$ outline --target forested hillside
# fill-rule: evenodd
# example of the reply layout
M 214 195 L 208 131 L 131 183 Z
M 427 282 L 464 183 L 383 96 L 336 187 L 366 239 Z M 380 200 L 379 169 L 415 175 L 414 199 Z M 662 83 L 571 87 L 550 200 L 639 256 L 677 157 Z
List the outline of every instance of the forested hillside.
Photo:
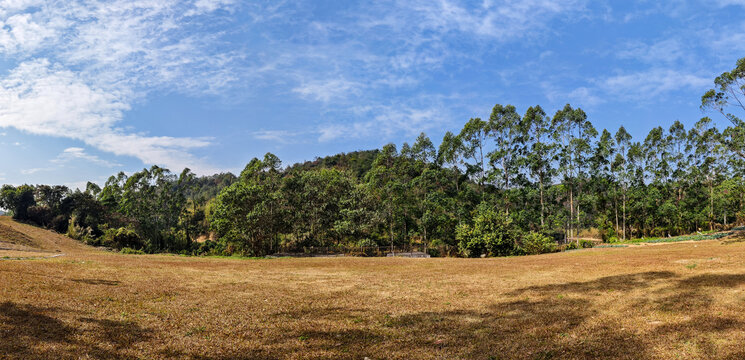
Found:
M 92 244 L 151 252 L 166 251 L 195 253 L 263 255 L 285 249 L 318 246 L 417 244 L 456 246 L 462 256 L 530 254 L 554 250 L 554 240 L 573 239 L 592 228 L 607 242 L 647 236 L 669 236 L 730 227 L 745 220 L 745 180 L 745 124 L 729 109 L 743 110 L 745 59 L 739 60 L 735 69 L 715 79 L 716 88 L 703 95 L 701 108 L 717 110 L 730 122 L 727 128 L 716 127 L 709 117 L 702 118 L 688 128 L 678 121 L 668 128 L 655 127 L 643 138 L 634 138 L 623 128 L 598 130 L 582 109 L 568 105 L 550 114 L 539 105 L 521 111 L 510 105 L 495 105 L 488 119 L 472 118 L 460 129 L 448 132 L 437 145 L 423 133 L 410 144 L 389 144 L 378 150 L 341 154 L 283 168 L 280 159 L 270 153 L 249 163 L 237 178 L 230 173 L 198 178 L 187 169 L 177 175 L 156 166 L 127 176 L 123 172 L 111 177 L 102 188 L 90 182 L 85 191 L 72 191 L 62 186 L 3 186 L 0 204 L 18 219 L 47 227 Z M 217 241 L 197 242 L 198 237 L 212 233 Z

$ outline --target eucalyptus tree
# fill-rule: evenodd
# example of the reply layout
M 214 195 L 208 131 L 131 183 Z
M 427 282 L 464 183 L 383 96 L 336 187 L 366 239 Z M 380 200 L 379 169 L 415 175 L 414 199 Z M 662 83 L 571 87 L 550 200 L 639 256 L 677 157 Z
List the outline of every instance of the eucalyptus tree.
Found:
M 660 217 L 658 210 L 662 208 L 666 198 L 666 187 L 669 174 L 669 165 L 668 161 L 669 153 L 669 140 L 665 133 L 663 128 L 658 126 L 650 130 L 643 143 L 645 156 L 645 171 L 649 178 L 645 178 L 648 190 L 648 195 L 646 198 L 647 214 L 649 214 L 646 220 L 654 230 L 662 219 L 669 225 L 668 217 Z M 670 210 L 670 206 L 664 206 L 666 211 Z
M 420 164 L 428 164 L 432 163 L 436 160 L 437 152 L 432 142 L 428 136 L 424 132 L 420 133 L 415 142 L 411 148 L 412 155 L 414 159 L 420 162 Z
M 444 136 L 437 153 L 437 163 L 445 167 L 449 165 L 452 170 L 454 184 L 458 193 L 459 191 L 459 167 L 462 163 L 462 159 L 465 149 L 461 138 L 455 135 L 451 132 L 447 131 Z
M 568 193 L 568 217 L 565 225 L 567 237 L 573 238 L 573 228 L 572 223 L 574 216 L 574 180 L 576 175 L 576 171 L 574 155 L 572 148 L 574 132 L 574 122 L 570 119 L 574 111 L 568 103 L 563 109 L 557 111 L 553 116 L 551 125 L 554 130 L 553 134 L 553 138 L 557 146 L 557 160 L 558 170 L 563 176 L 562 181 Z
M 628 182 L 628 187 L 631 191 L 627 196 L 628 206 L 628 210 L 631 214 L 632 223 L 636 223 L 637 229 L 639 233 L 643 233 L 644 229 L 646 214 L 646 209 L 644 205 L 645 198 L 646 200 L 644 176 L 645 178 L 645 161 L 646 157 L 643 145 L 639 142 L 629 142 L 626 158 L 626 167 L 625 171 Z M 632 237 L 634 233 L 632 229 L 631 233 Z
M 286 215 L 283 209 L 283 202 L 280 179 L 282 175 L 280 171 L 281 161 L 273 154 L 267 153 L 262 160 L 255 158 L 250 161 L 241 173 L 239 180 L 222 190 L 216 198 L 208 219 L 211 229 L 221 241 L 236 245 L 245 253 L 252 255 L 264 255 L 274 250 L 279 240 L 280 233 L 286 229 Z
M 400 203 L 401 203 L 406 191 L 404 183 L 397 173 L 397 161 L 398 153 L 394 144 L 389 144 L 384 146 L 373 163 L 373 167 L 366 175 L 365 180 L 367 184 L 369 193 L 373 196 L 377 205 L 376 221 L 387 226 L 387 230 L 391 247 L 392 250 L 395 243 L 394 229 L 398 220 L 397 213 L 400 209 Z
M 102 204 L 111 210 L 120 211 L 123 189 L 129 177 L 123 172 L 119 172 L 116 176 L 110 176 L 105 183 L 104 187 L 99 193 L 95 195 Z
M 666 181 L 669 175 L 669 165 L 668 161 L 669 153 L 669 139 L 665 136 L 664 129 L 660 126 L 651 129 L 644 141 L 645 152 L 647 156 L 645 171 L 649 173 L 651 177 L 651 181 L 656 184 L 661 184 Z
M 712 120 L 705 116 L 696 123 L 689 133 L 689 139 L 695 148 L 694 155 L 694 162 L 696 171 L 700 174 L 701 180 L 707 184 L 709 191 L 709 199 L 708 218 L 710 230 L 713 230 L 714 218 L 714 183 L 717 173 L 717 153 L 719 150 L 719 143 L 720 135 L 718 129 L 712 124 Z
M 587 176 L 586 171 L 592 151 L 592 141 L 599 134 L 587 117 L 586 113 L 582 109 L 578 108 L 572 112 L 570 119 L 575 124 L 576 134 L 572 140 L 573 144 L 574 157 L 577 170 L 577 204 L 576 215 L 577 231 L 579 232 L 582 225 L 581 216 L 582 212 L 580 208 L 583 200 L 583 190 Z
M 557 111 L 552 120 L 552 125 L 554 129 L 554 137 L 559 146 L 558 157 L 559 168 L 564 174 L 564 181 L 566 182 L 569 194 L 569 220 L 568 224 L 569 236 L 573 236 L 572 222 L 576 220 L 577 232 L 581 224 L 579 201 L 582 191 L 582 179 L 591 148 L 591 142 L 597 135 L 597 131 L 587 117 L 586 113 L 580 108 L 574 109 L 568 104 L 561 110 Z M 577 201 L 575 201 L 575 187 L 577 191 Z
M 510 105 L 503 106 L 498 104 L 493 107 L 488 123 L 488 135 L 494 139 L 495 145 L 494 150 L 488 153 L 489 158 L 494 170 L 494 178 L 501 178 L 498 182 L 500 183 L 506 199 L 511 185 L 510 180 L 519 171 L 518 162 L 521 150 L 519 146 L 524 133 L 521 130 L 521 119 L 514 106 Z M 509 201 L 505 200 L 505 207 L 508 214 L 510 206 Z
M 676 219 L 676 225 L 678 233 L 682 225 L 682 202 L 684 194 L 684 188 L 688 166 L 689 158 L 686 145 L 688 140 L 687 133 L 684 126 L 681 122 L 676 120 L 669 129 L 668 141 L 671 153 L 669 158 L 670 160 L 671 175 L 670 177 L 675 195 Z
M 474 159 L 474 164 L 465 164 L 468 168 L 468 173 L 474 172 L 478 173 L 478 183 L 483 196 L 485 173 L 484 163 L 485 149 L 485 142 L 490 133 L 489 123 L 478 118 L 471 118 L 464 126 L 458 137 L 461 139 L 464 158 Z
M 189 172 L 187 168 L 178 178 L 167 169 L 156 166 L 152 167 L 133 174 L 127 180 L 122 190 L 120 209 L 124 215 L 134 220 L 135 230 L 140 237 L 145 240 L 149 249 L 154 250 L 166 249 L 174 245 L 171 231 L 178 228 L 179 222 L 186 203 L 184 188 L 177 185 L 187 181 Z
M 592 155 L 589 160 L 590 177 L 592 189 L 591 193 L 594 201 L 591 213 L 595 214 L 596 218 L 596 224 L 602 228 L 608 228 L 607 224 L 611 218 L 607 211 L 610 208 L 609 203 L 614 203 L 616 197 L 613 190 L 613 178 L 611 170 L 612 158 L 615 152 L 614 140 L 610 132 L 604 129 L 601 134 L 592 151 Z M 617 208 L 616 206 L 615 217 L 615 224 L 614 231 L 618 233 L 618 223 Z
M 628 168 L 627 153 L 632 137 L 622 125 L 617 131 L 614 137 L 617 148 L 617 152 L 613 164 L 613 170 L 617 184 L 621 191 L 622 197 L 622 213 L 623 217 L 622 232 L 623 240 L 626 240 L 627 218 L 626 213 L 627 197 L 627 193 L 629 182 L 629 175 Z
M 545 196 L 545 185 L 551 185 L 554 171 L 552 165 L 555 155 L 556 146 L 551 140 L 552 130 L 550 120 L 542 108 L 538 104 L 534 107 L 529 107 L 522 119 L 522 128 L 525 132 L 526 141 L 529 147 L 525 157 L 526 165 L 534 181 L 538 183 L 540 204 L 540 227 L 545 230 L 546 205 Z
M 423 220 L 427 212 L 427 199 L 432 187 L 439 179 L 440 171 L 430 166 L 436 159 L 437 153 L 433 144 L 423 131 L 417 138 L 411 149 L 413 159 L 416 161 L 417 173 L 416 177 L 412 180 L 412 186 L 418 197 L 417 201 L 419 208 L 419 215 L 417 218 L 417 222 L 422 231 L 425 244 L 427 241 L 427 222 Z
M 702 101 L 701 105 L 702 109 L 711 109 L 716 110 L 732 123 L 737 131 L 737 135 L 733 137 L 738 141 L 729 144 L 729 149 L 735 152 L 742 157 L 745 157 L 745 148 L 742 140 L 745 136 L 745 122 L 738 116 L 730 112 L 729 109 L 734 108 L 740 111 L 745 111 L 745 58 L 742 58 L 737 61 L 734 69 L 723 73 L 714 80 L 715 87 L 707 91 L 702 97 Z

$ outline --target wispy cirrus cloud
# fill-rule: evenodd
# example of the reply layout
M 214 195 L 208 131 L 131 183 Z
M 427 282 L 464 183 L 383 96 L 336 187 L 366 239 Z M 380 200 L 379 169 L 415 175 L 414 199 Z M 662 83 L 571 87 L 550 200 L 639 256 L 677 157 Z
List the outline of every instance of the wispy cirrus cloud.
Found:
M 191 150 L 210 145 L 210 139 L 157 136 L 123 131 L 118 125 L 132 105 L 154 91 L 177 92 L 188 94 L 214 93 L 236 81 L 237 60 L 243 55 L 218 50 L 219 33 L 193 30 L 207 28 L 213 11 L 232 5 L 232 1 L 218 0 L 177 1 L 173 0 L 151 1 L 144 0 L 130 1 L 117 0 L 108 2 L 5 0 L 0 7 L 0 55 L 17 63 L 0 82 L 0 127 L 12 127 L 32 134 L 71 138 L 104 151 L 119 155 L 135 157 L 148 164 L 158 164 L 176 169 L 189 166 L 200 172 L 210 172 L 211 168 L 191 154 Z
M 107 167 L 114 167 L 121 166 L 121 164 L 116 163 L 102 159 L 95 155 L 90 154 L 85 151 L 85 149 L 78 147 L 71 147 L 63 150 L 63 152 L 57 156 L 57 158 L 50 161 L 57 164 L 63 164 L 67 163 L 71 161 L 80 160 L 97 165 Z
M 311 103 L 319 103 L 329 110 L 321 113 L 310 131 L 318 133 L 319 141 L 381 136 L 388 137 L 398 134 L 415 134 L 448 122 L 448 110 L 437 113 L 430 109 L 442 109 L 447 101 L 441 96 L 422 103 L 420 94 L 440 85 L 433 74 L 448 68 L 467 67 L 513 43 L 526 43 L 552 32 L 551 25 L 553 21 L 583 14 L 586 2 L 582 0 L 483 1 L 476 3 L 457 0 L 413 1 L 389 0 L 371 3 L 349 3 L 342 9 L 320 20 L 314 16 L 312 7 L 302 3 L 285 2 L 275 6 L 253 5 L 254 19 L 269 30 L 262 33 L 277 53 L 262 54 L 267 60 L 259 67 L 261 74 L 276 80 L 277 75 L 291 86 L 290 92 Z
M 95 155 L 88 153 L 85 149 L 78 147 L 70 147 L 65 149 L 53 159 L 49 160 L 49 165 L 47 166 L 22 169 L 19 172 L 24 175 L 30 175 L 42 172 L 49 172 L 62 169 L 71 162 L 80 161 L 84 163 L 108 168 L 119 167 L 121 164 L 102 159 Z

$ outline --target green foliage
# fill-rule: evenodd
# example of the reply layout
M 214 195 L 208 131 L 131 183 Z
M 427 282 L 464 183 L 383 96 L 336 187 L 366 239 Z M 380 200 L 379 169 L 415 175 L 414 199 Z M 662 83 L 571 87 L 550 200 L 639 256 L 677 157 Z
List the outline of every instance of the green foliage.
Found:
M 518 231 L 513 225 L 511 218 L 504 212 L 498 211 L 491 207 L 486 203 L 482 203 L 475 212 L 473 220 L 473 224 L 463 224 L 459 226 L 456 231 L 456 237 L 460 251 L 464 256 L 471 257 L 478 257 L 482 255 L 491 256 L 502 256 L 513 255 L 517 249 L 518 239 L 519 235 Z
M 144 251 L 140 250 L 133 249 L 128 247 L 123 247 L 119 252 L 122 254 L 141 255 L 147 254 Z
M 520 244 L 520 249 L 526 254 L 531 255 L 538 254 L 555 252 L 557 249 L 556 242 L 549 237 L 537 232 L 527 232 L 522 238 Z
M 28 208 L 37 205 L 34 197 L 34 188 L 29 185 L 24 185 L 17 187 L 10 185 L 4 185 L 0 190 L 0 207 L 10 210 L 14 219 L 25 221 L 25 220 L 29 220 Z
M 593 248 L 595 244 L 591 241 L 587 240 L 585 240 L 584 239 L 579 241 L 579 247 L 582 248 Z
M 123 249 L 127 248 L 132 249 L 143 249 L 144 243 L 138 234 L 133 229 L 120 227 L 121 228 L 110 229 L 106 229 L 100 239 L 101 245 L 118 249 Z
M 69 221 L 68 229 L 66 235 L 71 238 L 78 240 L 94 245 L 98 245 L 93 236 L 93 232 L 90 227 L 86 227 L 80 226 L 76 216 L 72 216 Z
M 228 173 L 198 178 L 187 169 L 177 174 L 156 166 L 128 175 L 120 173 L 110 177 L 102 187 L 88 182 L 85 191 L 73 191 L 63 186 L 38 185 L 4 186 L 0 189 L 0 206 L 19 220 L 50 228 L 94 245 L 191 254 L 260 256 L 310 247 L 341 247 L 357 245 L 427 245 L 437 255 L 458 251 L 463 256 L 500 256 L 551 252 L 555 242 L 567 243 L 564 248 L 592 247 L 593 242 L 576 239 L 589 238 L 612 242 L 643 238 L 647 241 L 679 241 L 721 236 L 708 234 L 681 237 L 677 235 L 728 229 L 745 221 L 745 124 L 728 111 L 741 106 L 744 58 L 733 71 L 722 74 L 702 99 L 702 107 L 717 110 L 733 122 L 731 127 L 719 130 L 710 118 L 702 118 L 690 130 L 677 121 L 668 129 L 657 127 L 637 141 L 622 127 L 615 132 L 596 129 L 583 110 L 568 104 L 549 117 L 540 106 L 530 106 L 522 117 L 513 105 L 495 105 L 488 120 L 470 118 L 459 131 L 447 132 L 438 147 L 424 133 L 418 135 L 412 146 L 388 144 L 381 149 L 338 154 L 283 168 L 280 159 L 272 153 L 250 160 L 238 177 Z

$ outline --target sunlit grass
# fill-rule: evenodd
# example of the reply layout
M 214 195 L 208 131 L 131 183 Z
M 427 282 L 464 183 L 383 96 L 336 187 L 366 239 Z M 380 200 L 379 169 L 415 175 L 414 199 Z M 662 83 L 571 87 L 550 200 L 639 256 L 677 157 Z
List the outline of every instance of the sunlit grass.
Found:
M 27 231 L 47 248 L 58 247 L 64 257 L 34 261 L 0 260 L 0 359 L 77 359 L 81 358 L 126 359 L 518 359 L 685 359 L 744 358 L 745 316 L 745 242 L 725 245 L 718 241 L 598 249 L 533 256 L 488 259 L 312 258 L 258 260 L 149 255 L 124 255 L 83 247 L 57 234 Z M 13 228 L 27 230 L 24 224 Z

